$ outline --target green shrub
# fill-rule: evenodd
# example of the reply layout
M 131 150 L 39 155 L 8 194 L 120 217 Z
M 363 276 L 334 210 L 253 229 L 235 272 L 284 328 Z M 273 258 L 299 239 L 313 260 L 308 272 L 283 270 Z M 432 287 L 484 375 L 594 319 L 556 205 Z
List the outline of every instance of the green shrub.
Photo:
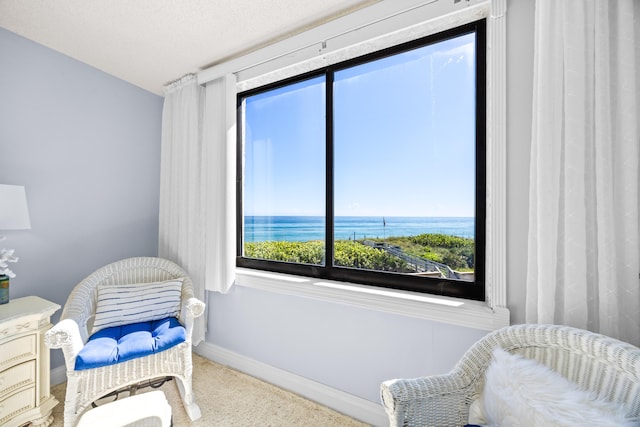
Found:
M 475 244 L 474 239 L 460 237 L 443 234 L 422 234 L 417 236 L 405 237 L 390 237 L 385 240 L 386 243 L 399 246 L 406 254 L 430 260 L 436 262 L 448 265 L 451 269 L 459 271 L 473 271 L 475 267 Z M 377 242 L 383 242 L 383 239 L 370 239 Z
M 340 266 L 382 271 L 405 272 L 407 269 L 406 262 L 394 256 L 388 254 L 383 250 L 370 247 L 353 241 L 342 240 L 335 242 L 334 251 L 335 265 Z
M 322 264 L 324 256 L 324 242 L 319 241 L 299 242 L 277 241 L 265 241 L 263 242 L 246 242 L 244 246 L 245 253 L 244 257 L 278 261 L 308 264 Z
M 290 262 L 319 265 L 323 263 L 324 253 L 324 243 L 320 241 L 298 242 L 274 241 L 266 241 L 262 242 L 245 242 L 245 257 L 277 261 Z M 346 241 L 336 241 L 334 249 L 335 253 L 335 265 L 341 266 L 375 270 L 394 271 L 406 271 L 406 263 L 398 258 L 390 255 L 382 250 L 368 247 L 356 242 Z
M 475 248 L 473 239 L 459 237 L 441 234 L 423 234 L 418 236 L 406 237 L 390 237 L 384 241 L 389 244 L 399 246 L 406 254 L 417 257 L 448 265 L 451 269 L 461 271 L 473 271 L 475 266 Z M 360 241 L 342 240 L 335 241 L 334 251 L 335 265 L 339 266 L 382 271 L 410 272 L 405 261 L 380 249 L 364 245 Z M 245 242 L 245 257 L 278 261 L 318 265 L 324 265 L 324 242 L 320 241 L 298 242 L 276 241 L 267 241 L 263 242 Z M 382 243 L 384 239 L 370 239 Z

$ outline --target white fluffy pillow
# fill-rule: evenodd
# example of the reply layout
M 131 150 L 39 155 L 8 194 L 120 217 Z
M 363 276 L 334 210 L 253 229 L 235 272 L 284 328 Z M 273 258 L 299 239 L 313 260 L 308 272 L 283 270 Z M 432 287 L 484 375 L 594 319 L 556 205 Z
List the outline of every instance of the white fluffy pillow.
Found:
M 536 362 L 507 352 L 499 348 L 493 352 L 493 359 L 486 373 L 486 383 L 481 399 L 478 403 L 484 412 L 485 424 L 493 426 L 572 426 L 585 425 L 605 427 L 625 425 L 624 414 L 621 407 L 613 403 L 597 399 L 591 394 L 583 390 L 551 369 Z
M 98 285 L 97 290 L 97 301 L 96 312 L 93 327 L 93 333 L 105 328 L 114 326 L 162 319 L 168 317 L 178 317 L 180 312 L 183 278 L 159 282 L 123 285 Z

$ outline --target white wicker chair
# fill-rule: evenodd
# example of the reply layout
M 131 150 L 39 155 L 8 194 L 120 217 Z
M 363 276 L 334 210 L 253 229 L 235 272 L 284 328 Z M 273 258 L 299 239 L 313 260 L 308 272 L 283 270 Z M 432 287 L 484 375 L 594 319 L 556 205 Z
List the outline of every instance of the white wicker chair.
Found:
M 73 427 L 86 409 L 99 398 L 121 388 L 158 377 L 175 377 L 185 410 L 192 420 L 200 418 L 200 410 L 194 399 L 192 388 L 192 350 L 191 339 L 195 317 L 202 315 L 205 307 L 204 303 L 194 297 L 192 283 L 186 272 L 176 264 L 164 259 L 152 257 L 137 257 L 114 262 L 96 271 L 77 284 L 69 296 L 62 313 L 60 322 L 45 334 L 45 342 L 50 348 L 61 348 L 64 354 L 67 373 L 67 382 L 64 412 L 64 427 Z M 76 371 L 74 368 L 76 357 L 88 340 L 96 308 L 96 287 L 100 284 L 119 285 L 161 281 L 184 277 L 182 291 L 182 304 L 179 320 L 186 329 L 186 341 L 169 349 L 143 357 L 103 367 Z
M 484 385 L 484 374 L 491 360 L 493 349 L 499 346 L 505 350 L 542 363 L 585 389 L 596 393 L 598 397 L 623 404 L 629 417 L 640 417 L 640 348 L 606 336 L 571 327 L 552 325 L 514 325 L 488 334 L 471 347 L 449 374 L 411 379 L 398 379 L 386 381 L 381 385 L 381 399 L 390 420 L 390 426 L 462 426 L 468 423 L 470 405 L 482 392 Z

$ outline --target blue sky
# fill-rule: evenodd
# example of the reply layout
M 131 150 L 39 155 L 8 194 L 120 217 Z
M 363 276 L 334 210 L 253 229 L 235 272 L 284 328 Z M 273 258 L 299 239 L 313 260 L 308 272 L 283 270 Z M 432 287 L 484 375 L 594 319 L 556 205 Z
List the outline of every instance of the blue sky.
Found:
M 475 131 L 474 36 L 467 35 L 337 72 L 334 85 L 334 202 L 336 216 L 474 216 L 475 170 Z M 246 100 L 244 215 L 325 215 L 325 79 L 320 77 L 293 85 L 252 96 Z

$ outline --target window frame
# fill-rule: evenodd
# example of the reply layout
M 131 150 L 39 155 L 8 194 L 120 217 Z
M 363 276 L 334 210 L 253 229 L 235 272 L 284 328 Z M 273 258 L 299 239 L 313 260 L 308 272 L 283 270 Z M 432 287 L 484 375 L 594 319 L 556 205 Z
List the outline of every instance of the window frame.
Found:
M 313 71 L 238 93 L 236 98 L 238 127 L 236 220 L 237 244 L 236 266 L 269 271 L 387 288 L 483 301 L 486 293 L 485 277 L 486 207 L 486 99 L 486 19 L 481 19 L 449 29 L 354 58 Z M 318 266 L 249 258 L 242 257 L 244 247 L 243 234 L 244 213 L 243 208 L 243 162 L 244 156 L 243 141 L 244 133 L 242 103 L 244 98 L 309 79 L 324 75 L 326 95 L 326 163 L 325 216 L 326 222 L 325 251 L 327 258 L 333 260 L 334 240 L 333 187 L 333 75 L 337 71 L 473 32 L 476 36 L 476 179 L 475 220 L 476 224 L 475 247 L 475 279 L 473 284 L 454 280 L 425 277 L 417 277 L 404 274 L 347 268 L 332 265 L 331 261 L 324 266 Z
M 486 247 L 487 145 L 487 101 L 486 97 L 487 75 L 487 22 L 484 18 L 420 38 L 389 47 L 315 70 L 241 92 L 236 95 L 237 117 L 237 132 L 236 229 L 237 253 L 235 266 L 254 269 L 378 287 L 483 301 L 486 297 Z M 417 277 L 404 274 L 347 268 L 332 265 L 332 261 L 323 266 L 300 264 L 249 258 L 243 258 L 243 229 L 244 217 L 243 206 L 244 136 L 242 102 L 246 97 L 322 75 L 326 75 L 326 176 L 325 196 L 326 209 L 325 216 L 326 224 L 325 251 L 328 261 L 333 259 L 334 237 L 333 193 L 333 98 L 333 74 L 340 70 L 407 51 L 471 32 L 476 33 L 476 164 L 475 223 L 476 227 L 475 242 L 475 283 L 427 277 Z

